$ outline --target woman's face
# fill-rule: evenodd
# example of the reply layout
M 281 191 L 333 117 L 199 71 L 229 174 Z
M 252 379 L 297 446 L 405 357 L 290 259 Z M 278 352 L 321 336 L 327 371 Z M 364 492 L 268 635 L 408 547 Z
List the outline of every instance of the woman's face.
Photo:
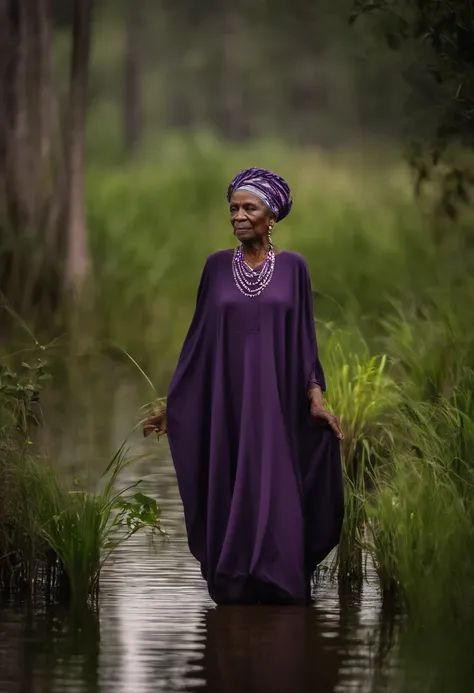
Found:
M 233 227 L 235 235 L 241 243 L 249 243 L 253 241 L 259 241 L 268 235 L 269 227 L 274 225 L 274 218 L 270 210 L 260 198 L 246 191 L 236 191 L 232 196 L 230 202 L 230 220 Z

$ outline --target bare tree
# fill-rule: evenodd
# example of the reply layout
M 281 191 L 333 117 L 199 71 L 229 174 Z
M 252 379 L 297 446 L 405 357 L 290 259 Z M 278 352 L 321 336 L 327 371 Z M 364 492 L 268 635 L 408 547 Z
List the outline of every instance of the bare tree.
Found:
M 21 312 L 40 305 L 48 312 L 58 308 L 62 289 L 66 288 L 78 296 L 87 275 L 89 263 L 84 195 L 84 162 L 87 86 L 92 20 L 93 0 L 75 0 L 72 37 L 72 51 L 66 131 L 62 127 L 57 93 L 53 81 L 51 0 L 0 0 L 0 288 Z
M 49 283 L 44 271 L 45 247 L 42 241 L 47 219 L 50 219 L 50 206 L 58 188 L 58 175 L 57 121 L 53 115 L 56 111 L 52 81 L 52 54 L 50 0 L 38 0 L 31 2 L 24 0 L 0 0 L 0 227 L 1 241 L 0 268 L 0 287 L 11 296 L 20 297 L 20 307 L 33 300 L 39 289 Z M 50 264 L 57 262 L 56 249 L 52 244 L 48 250 Z
M 75 296 L 80 294 L 88 274 L 89 264 L 88 241 L 84 193 L 84 171 L 87 95 L 88 73 L 94 0 L 74 0 L 73 38 L 70 81 L 67 162 L 67 245 L 65 281 L 65 288 Z

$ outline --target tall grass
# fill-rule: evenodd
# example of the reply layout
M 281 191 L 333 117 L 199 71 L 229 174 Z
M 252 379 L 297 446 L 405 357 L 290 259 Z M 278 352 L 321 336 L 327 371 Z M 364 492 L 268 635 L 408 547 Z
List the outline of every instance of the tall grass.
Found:
M 41 529 L 41 533 L 50 548 L 54 551 L 65 574 L 73 597 L 77 601 L 85 601 L 87 597 L 97 595 L 100 573 L 103 564 L 114 550 L 131 536 L 141 529 L 150 528 L 156 532 L 162 532 L 160 521 L 161 512 L 154 499 L 137 492 L 126 498 L 125 493 L 140 483 L 136 482 L 130 487 L 117 490 L 116 485 L 117 477 L 124 468 L 135 462 L 137 458 L 126 456 L 124 449 L 120 449 L 105 472 L 108 476 L 104 489 L 98 493 L 92 493 L 81 490 L 60 494 L 59 512 L 47 518 Z
M 403 433 L 384 466 L 374 473 L 375 489 L 368 504 L 370 535 L 369 547 L 373 554 L 383 589 L 389 589 L 396 585 L 410 608 L 439 614 L 447 611 L 458 616 L 472 604 L 474 583 L 474 559 L 472 553 L 474 545 L 474 466 L 472 458 L 463 457 L 466 448 L 463 442 L 466 438 L 470 441 L 471 452 L 474 435 L 474 421 L 443 397 L 435 403 L 412 404 L 397 414 L 394 424 Z
M 257 163 L 280 171 L 287 178 L 294 192 L 293 213 L 276 228 L 274 241 L 280 246 L 304 253 L 312 275 L 318 318 L 344 327 L 358 323 L 368 338 L 377 337 L 381 329 L 375 321 L 392 310 L 391 300 L 410 296 L 431 297 L 432 289 L 447 285 L 454 274 L 454 266 L 442 269 L 436 258 L 442 249 L 413 198 L 409 171 L 395 157 L 388 155 L 384 167 L 369 154 L 324 154 L 318 151 L 296 151 L 271 143 L 256 143 L 235 149 L 205 138 L 184 142 L 171 139 L 161 147 L 159 163 L 152 159 L 129 168 L 88 171 L 88 207 L 91 244 L 95 271 L 96 301 L 95 334 L 102 341 L 112 341 L 133 354 L 157 384 L 166 384 L 192 313 L 199 275 L 209 252 L 234 245 L 225 196 L 228 181 L 240 169 Z
M 340 415 L 345 437 L 342 446 L 345 487 L 345 515 L 341 538 L 331 572 L 344 582 L 364 580 L 366 555 L 371 555 L 384 592 L 399 595 L 410 612 L 420 620 L 429 615 L 461 617 L 474 596 L 474 372 L 465 364 L 470 360 L 469 339 L 451 322 L 430 323 L 422 313 L 418 320 L 426 323 L 424 329 L 397 316 L 381 324 L 386 328 L 383 344 L 395 346 L 391 360 L 385 355 L 373 357 L 361 334 L 336 332 L 324 337 L 323 355 L 327 372 L 329 407 Z M 453 352 L 440 359 L 446 346 L 448 334 Z
M 6 589 L 41 589 L 58 590 L 79 605 L 97 596 L 100 573 L 104 562 L 117 547 L 138 531 L 145 528 L 162 534 L 160 519 L 161 512 L 155 500 L 137 491 L 140 480 L 124 488 L 119 487 L 120 475 L 126 467 L 136 462 L 138 458 L 129 455 L 124 442 L 102 474 L 102 489 L 94 492 L 80 488 L 77 481 L 73 488 L 67 488 L 48 461 L 36 458 L 30 452 L 30 428 L 34 415 L 34 406 L 39 394 L 46 364 L 42 361 L 21 362 L 16 371 L 4 365 L 1 370 L 0 395 L 0 586 Z
M 466 308 L 458 303 L 470 293 L 469 284 L 462 293 L 457 289 L 453 289 L 436 302 L 432 299 L 427 305 L 421 302 L 405 306 L 396 305 L 392 314 L 384 318 L 381 323 L 384 334 L 385 346 L 398 367 L 396 373 L 409 395 L 420 401 L 433 401 L 441 394 L 449 398 L 464 378 L 465 368 L 474 366 L 474 339 L 471 331 L 465 329 Z
M 342 454 L 344 465 L 345 495 L 345 514 L 341 538 L 332 572 L 337 571 L 341 579 L 360 579 L 363 574 L 363 552 L 366 517 L 365 493 L 370 471 L 380 456 L 390 434 L 388 423 L 391 412 L 399 406 L 401 399 L 400 390 L 388 373 L 388 362 L 386 354 L 379 357 L 371 356 L 368 346 L 359 333 L 345 333 L 338 330 L 325 339 L 322 352 L 327 380 L 327 404 L 340 418 L 344 434 L 342 445 Z

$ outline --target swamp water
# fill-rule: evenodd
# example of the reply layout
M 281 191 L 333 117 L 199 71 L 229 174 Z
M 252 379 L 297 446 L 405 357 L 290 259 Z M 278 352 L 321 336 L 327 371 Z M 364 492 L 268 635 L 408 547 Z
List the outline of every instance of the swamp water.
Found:
M 126 470 L 125 483 L 143 477 L 142 491 L 155 497 L 163 510 L 163 524 L 170 537 L 166 542 L 138 534 L 120 548 L 102 572 L 98 610 L 71 614 L 61 605 L 51 605 L 42 600 L 4 599 L 0 606 L 0 693 L 144 693 L 162 691 L 186 691 L 282 693 L 326 693 L 352 691 L 378 693 L 462 693 L 474 690 L 474 631 L 455 632 L 451 628 L 402 630 L 400 621 L 382 603 L 375 576 L 370 575 L 360 591 L 344 592 L 326 580 L 316 587 L 313 607 L 216 607 L 209 598 L 197 565 L 187 550 L 181 505 L 166 442 L 143 441 L 138 430 L 131 438 L 132 452 L 151 452 L 150 456 Z M 117 376 L 118 387 L 100 385 L 79 398 L 45 397 L 43 444 L 65 475 L 95 478 L 139 419 L 138 408 L 146 400 L 138 387 Z

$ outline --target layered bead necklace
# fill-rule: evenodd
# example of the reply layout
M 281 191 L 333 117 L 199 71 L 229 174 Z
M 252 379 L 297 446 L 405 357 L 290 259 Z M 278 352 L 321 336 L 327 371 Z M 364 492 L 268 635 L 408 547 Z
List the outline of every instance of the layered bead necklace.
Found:
M 234 254 L 232 266 L 233 275 L 236 286 L 242 294 L 249 298 L 256 298 L 261 294 L 271 281 L 273 275 L 275 262 L 275 254 L 273 246 L 270 240 L 266 259 L 262 266 L 257 269 L 253 269 L 248 266 L 244 259 L 243 248 L 242 243 Z

